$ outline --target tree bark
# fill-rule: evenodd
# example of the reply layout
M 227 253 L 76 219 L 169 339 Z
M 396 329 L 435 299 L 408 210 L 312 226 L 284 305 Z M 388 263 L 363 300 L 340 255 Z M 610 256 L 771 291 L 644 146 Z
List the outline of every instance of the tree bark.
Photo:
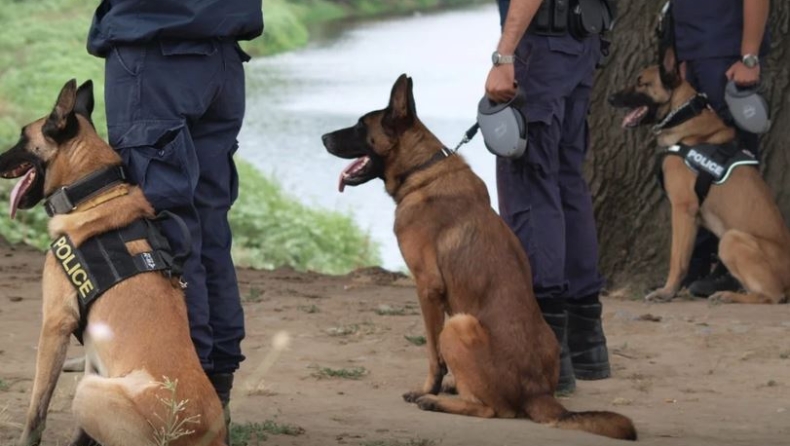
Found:
M 600 246 L 600 265 L 610 290 L 627 287 L 634 296 L 640 296 L 647 288 L 662 284 L 667 273 L 670 244 L 670 222 L 669 203 L 655 178 L 656 141 L 647 128 L 626 131 L 620 128 L 622 113 L 609 106 L 606 99 L 609 95 L 631 84 L 639 70 L 657 61 L 657 45 L 654 30 L 663 0 L 619 1 L 619 18 L 612 36 L 613 41 L 608 65 L 597 73 L 589 121 L 591 132 L 591 149 L 585 166 L 593 196 Z M 790 1 L 774 0 L 769 20 L 771 35 L 771 53 L 763 67 L 763 92 L 771 106 L 772 128 L 761 140 L 761 169 L 787 221 L 790 216 L 790 62 L 790 42 L 789 33 Z

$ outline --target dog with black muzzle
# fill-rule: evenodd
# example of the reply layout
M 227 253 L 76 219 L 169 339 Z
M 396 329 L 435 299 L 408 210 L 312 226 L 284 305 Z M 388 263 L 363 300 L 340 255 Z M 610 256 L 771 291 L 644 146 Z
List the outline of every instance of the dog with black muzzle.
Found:
M 340 175 L 340 188 L 359 185 L 376 178 L 383 179 L 386 190 L 396 203 L 394 229 L 402 255 L 414 277 L 426 329 L 429 371 L 423 387 L 403 394 L 403 398 L 426 410 L 489 418 L 528 418 L 534 421 L 620 439 L 636 440 L 636 432 L 630 419 L 612 412 L 569 412 L 553 397 L 559 379 L 559 346 L 555 336 L 544 320 L 533 293 L 531 272 L 527 257 L 517 238 L 490 206 L 490 199 L 486 186 L 460 156 L 447 149 L 417 118 L 411 79 L 402 74 L 393 86 L 388 108 L 367 113 L 354 126 L 323 135 L 326 151 L 336 156 L 354 160 Z M 442 386 L 449 367 L 459 397 L 438 396 L 439 392 L 453 386 Z
M 639 73 L 633 85 L 611 96 L 608 101 L 615 107 L 629 109 L 621 125 L 625 128 L 650 125 L 662 150 L 661 175 L 664 189 L 671 203 L 672 235 L 669 272 L 664 286 L 648 294 L 644 299 L 656 302 L 668 301 L 675 297 L 688 270 L 698 226 L 702 225 L 719 237 L 719 258 L 745 289 L 743 293 L 722 291 L 709 296 L 711 301 L 741 303 L 786 303 L 790 289 L 790 234 L 769 187 L 761 177 L 755 157 L 737 146 L 735 129 L 727 126 L 707 103 L 707 99 L 682 78 L 673 48 L 662 48 L 660 52 L 660 64 L 646 68 Z
M 45 259 L 42 282 L 43 316 L 30 404 L 19 446 L 40 445 L 48 409 L 65 358 L 72 333 L 83 339 L 86 353 L 86 373 L 77 387 L 71 407 L 78 426 L 71 445 L 134 446 L 152 444 L 224 446 L 225 427 L 221 403 L 200 364 L 191 340 L 184 297 L 178 281 L 159 273 L 154 238 L 136 237 L 117 240 L 122 254 L 111 259 L 144 259 L 143 268 L 153 268 L 111 285 L 85 309 L 85 300 L 105 279 L 98 271 L 107 267 L 116 275 L 121 272 L 120 264 L 91 264 L 82 248 L 110 232 L 132 227 L 154 217 L 154 211 L 139 188 L 126 183 L 119 155 L 97 135 L 90 117 L 94 106 L 92 85 L 89 81 L 78 87 L 73 79 L 65 84 L 50 114 L 23 127 L 18 143 L 0 156 L 0 177 L 20 179 L 11 192 L 10 209 L 12 218 L 18 210 L 31 208 L 43 199 L 52 218 L 47 228 L 54 241 Z M 184 405 L 178 413 L 171 413 L 174 404 Z M 168 380 L 175 385 L 164 387 L 163 380 Z

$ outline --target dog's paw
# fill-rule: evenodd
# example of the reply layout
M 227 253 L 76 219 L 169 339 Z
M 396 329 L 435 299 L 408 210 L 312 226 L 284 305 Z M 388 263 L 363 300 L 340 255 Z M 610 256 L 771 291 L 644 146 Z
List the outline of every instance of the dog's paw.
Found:
M 404 400 L 405 401 L 409 403 L 416 403 L 418 399 L 426 395 L 426 393 L 421 391 L 411 391 L 404 393 L 402 396 Z
M 660 288 L 653 291 L 644 297 L 645 302 L 658 303 L 663 303 L 671 301 L 675 296 L 676 292 L 664 288 Z
M 721 291 L 715 293 L 708 297 L 708 302 L 711 304 L 718 304 L 731 303 L 735 301 L 733 296 L 735 293 L 728 291 Z
M 420 397 L 416 401 L 418 406 L 421 410 L 430 411 L 439 411 L 438 399 L 435 395 L 427 394 L 429 395 L 424 395 Z

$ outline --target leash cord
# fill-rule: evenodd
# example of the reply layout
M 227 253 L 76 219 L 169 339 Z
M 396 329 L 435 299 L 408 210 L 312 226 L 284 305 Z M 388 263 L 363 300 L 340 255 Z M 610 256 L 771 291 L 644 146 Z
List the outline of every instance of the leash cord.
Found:
M 463 138 L 461 140 L 451 152 L 456 153 L 461 147 L 463 145 L 467 143 L 472 140 L 477 133 L 479 129 L 479 125 L 476 121 L 475 124 L 468 129 L 464 134 Z

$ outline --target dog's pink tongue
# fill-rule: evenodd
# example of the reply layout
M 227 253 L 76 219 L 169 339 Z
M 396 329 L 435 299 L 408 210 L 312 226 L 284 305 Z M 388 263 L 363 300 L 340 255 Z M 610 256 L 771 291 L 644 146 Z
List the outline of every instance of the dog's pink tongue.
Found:
M 356 159 L 349 164 L 341 173 L 339 179 L 338 189 L 341 194 L 344 191 L 345 185 L 344 179 L 353 172 L 366 163 L 368 157 L 362 157 Z
M 30 186 L 36 173 L 36 169 L 31 168 L 15 185 L 11 192 L 9 206 L 11 220 L 14 219 L 17 209 L 19 203 L 24 194 Z

